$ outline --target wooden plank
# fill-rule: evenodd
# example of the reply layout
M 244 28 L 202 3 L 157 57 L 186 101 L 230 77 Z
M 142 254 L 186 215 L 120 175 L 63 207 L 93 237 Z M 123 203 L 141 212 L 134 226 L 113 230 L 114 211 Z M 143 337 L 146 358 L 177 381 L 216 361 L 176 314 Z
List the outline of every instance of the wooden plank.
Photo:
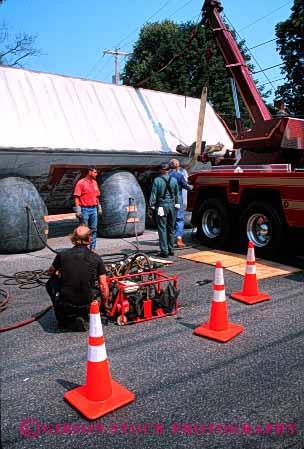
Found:
M 206 84 L 203 88 L 201 96 L 200 107 L 198 122 L 196 138 L 196 142 L 195 149 L 193 156 L 191 160 L 187 165 L 187 170 L 190 171 L 197 161 L 198 156 L 201 154 L 201 148 L 203 132 L 204 126 L 206 109 L 208 90 Z
M 301 269 L 294 267 L 283 265 L 276 263 L 266 261 L 262 263 L 256 263 L 256 271 L 258 280 L 265 279 L 272 277 L 286 275 L 300 271 Z M 245 272 L 245 265 L 241 266 L 242 265 L 235 265 L 237 266 L 232 266 L 225 268 L 230 271 L 244 276 Z
M 68 214 L 64 214 L 48 215 L 44 216 L 44 221 L 47 222 L 53 222 L 67 220 L 75 219 L 77 218 L 75 213 L 66 213 Z
M 246 256 L 242 255 L 236 255 L 232 253 L 227 253 L 219 251 L 204 251 L 200 252 L 186 255 L 180 257 L 197 262 L 215 265 L 217 261 L 221 261 L 223 267 L 226 267 L 240 264 L 244 264 L 244 260 L 246 260 Z
M 174 263 L 173 261 L 166 259 L 160 259 L 153 257 L 149 257 L 149 260 L 152 262 L 161 263 L 165 265 L 169 265 Z
M 209 264 L 211 265 L 215 265 L 217 261 L 221 261 L 223 268 L 240 275 L 244 276 L 246 264 L 246 255 L 237 255 L 232 253 L 216 250 L 214 251 L 203 251 L 185 255 L 179 257 L 196 262 Z M 285 275 L 300 271 L 301 269 L 285 265 L 270 261 L 266 261 L 257 257 L 256 261 L 257 279 L 265 279 L 271 277 Z

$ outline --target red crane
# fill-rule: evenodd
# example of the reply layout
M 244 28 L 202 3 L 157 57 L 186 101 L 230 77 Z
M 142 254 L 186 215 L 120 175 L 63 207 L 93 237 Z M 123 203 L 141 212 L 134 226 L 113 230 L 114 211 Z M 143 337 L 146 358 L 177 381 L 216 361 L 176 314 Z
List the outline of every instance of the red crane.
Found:
M 220 0 L 205 0 L 202 10 L 202 22 L 211 29 L 224 60 L 227 68 L 235 82 L 252 120 L 252 129 L 239 129 L 235 136 L 226 126 L 234 143 L 234 149 L 243 149 L 241 164 L 260 163 L 289 163 L 296 167 L 304 164 L 304 120 L 288 117 L 272 117 L 259 92 L 244 59 L 232 34 L 224 22 L 220 14 L 223 9 Z
M 206 0 L 203 6 L 203 23 L 211 28 L 228 70 L 234 80 L 250 114 L 253 128 L 246 130 L 239 127 L 235 136 L 231 133 L 234 149 L 241 149 L 241 158 L 236 165 L 213 166 L 200 172 L 193 173 L 189 178 L 195 189 L 188 194 L 188 210 L 192 212 L 192 224 L 197 230 L 197 238 L 205 245 L 219 248 L 231 245 L 246 250 L 249 240 L 253 242 L 259 256 L 276 256 L 281 253 L 283 243 L 286 249 L 290 249 L 289 238 L 299 234 L 303 242 L 304 222 L 304 120 L 286 116 L 272 117 L 263 101 L 242 55 L 232 34 L 223 21 L 220 14 L 223 9 L 219 0 Z M 222 161 L 227 163 L 227 158 Z

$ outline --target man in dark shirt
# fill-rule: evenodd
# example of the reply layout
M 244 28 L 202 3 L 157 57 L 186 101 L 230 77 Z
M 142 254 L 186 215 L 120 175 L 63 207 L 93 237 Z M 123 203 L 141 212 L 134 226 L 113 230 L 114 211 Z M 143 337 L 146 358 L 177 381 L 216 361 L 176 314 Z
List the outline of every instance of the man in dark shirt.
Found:
M 91 231 L 87 226 L 81 225 L 75 229 L 71 237 L 74 247 L 56 256 L 49 270 L 51 277 L 46 286 L 48 292 L 53 303 L 56 317 L 60 325 L 64 327 L 71 327 L 79 331 L 87 330 L 88 326 L 87 323 L 90 303 L 99 295 L 99 291 L 95 286 L 98 282 L 101 297 L 106 308 L 108 307 L 109 293 L 104 264 L 102 258 L 93 252 L 88 247 L 92 241 Z

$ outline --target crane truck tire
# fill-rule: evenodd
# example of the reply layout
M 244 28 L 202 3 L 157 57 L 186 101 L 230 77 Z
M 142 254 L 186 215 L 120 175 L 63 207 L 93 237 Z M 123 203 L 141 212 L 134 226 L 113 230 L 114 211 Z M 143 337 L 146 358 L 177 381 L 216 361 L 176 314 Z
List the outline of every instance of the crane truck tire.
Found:
M 249 239 L 254 243 L 256 255 L 260 257 L 271 257 L 279 255 L 279 251 L 283 244 L 283 240 L 286 236 L 284 233 L 284 227 L 283 220 L 273 204 L 265 201 L 255 201 L 248 206 L 241 215 L 241 247 L 245 253 Z
M 228 243 L 230 239 L 231 231 L 231 220 L 226 206 L 222 199 L 216 198 L 212 198 L 203 201 L 198 212 L 197 227 L 197 237 L 200 242 L 209 247 L 217 248 Z
M 136 235 L 140 235 L 144 232 L 145 228 L 146 202 L 141 188 L 134 175 L 127 171 L 114 170 L 114 171 L 104 174 L 99 181 L 100 189 L 101 193 L 100 200 L 102 208 L 102 216 L 98 224 L 98 235 L 102 237 L 114 238 L 117 237 L 132 237 Z
M 0 206 L 0 254 L 8 254 L 30 252 L 44 248 L 47 238 L 47 225 L 44 220 L 44 216 L 48 214 L 45 204 L 33 184 L 29 181 L 23 178 L 11 176 L 0 179 L 0 195 L 1 199 Z

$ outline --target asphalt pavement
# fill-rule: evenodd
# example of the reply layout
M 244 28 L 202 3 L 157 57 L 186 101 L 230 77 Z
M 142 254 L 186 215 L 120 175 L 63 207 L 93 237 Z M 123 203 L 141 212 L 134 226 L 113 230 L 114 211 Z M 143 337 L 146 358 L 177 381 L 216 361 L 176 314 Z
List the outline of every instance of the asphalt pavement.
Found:
M 270 301 L 250 306 L 228 299 L 229 321 L 245 326 L 245 331 L 229 342 L 224 344 L 193 335 L 193 330 L 209 319 L 214 267 L 178 258 L 180 254 L 199 251 L 195 248 L 182 251 L 173 258 L 174 264 L 165 268 L 164 273 L 180 275 L 180 308 L 177 315 L 128 326 L 118 326 L 113 323 L 103 326 L 112 377 L 135 394 L 134 402 L 93 422 L 87 421 L 63 399 L 64 392 L 85 383 L 87 348 L 87 334 L 59 330 L 52 309 L 34 323 L 1 334 L 1 415 L 2 419 L 1 436 L 3 449 L 60 449 L 71 448 L 88 449 L 95 448 L 118 449 L 304 449 L 304 443 L 304 282 L 304 271 L 289 275 L 271 278 L 259 282 L 260 290 L 273 296 Z M 50 304 L 45 288 L 34 284 L 22 289 L 14 285 L 3 285 L 6 279 L 0 276 L 0 288 L 7 288 L 11 294 L 9 306 L 1 315 L 1 328 L 34 316 Z M 55 256 L 47 248 L 33 253 L 18 255 L 0 255 L 0 274 L 13 276 L 14 272 L 48 268 Z M 133 251 L 135 239 L 129 238 L 124 240 L 98 239 L 98 253 L 103 254 Z M 244 279 L 240 276 L 224 270 L 226 294 L 240 290 Z M 157 249 L 157 233 L 151 230 L 139 237 L 140 250 Z M 59 232 L 47 242 L 54 248 L 61 249 L 70 246 L 69 240 Z

